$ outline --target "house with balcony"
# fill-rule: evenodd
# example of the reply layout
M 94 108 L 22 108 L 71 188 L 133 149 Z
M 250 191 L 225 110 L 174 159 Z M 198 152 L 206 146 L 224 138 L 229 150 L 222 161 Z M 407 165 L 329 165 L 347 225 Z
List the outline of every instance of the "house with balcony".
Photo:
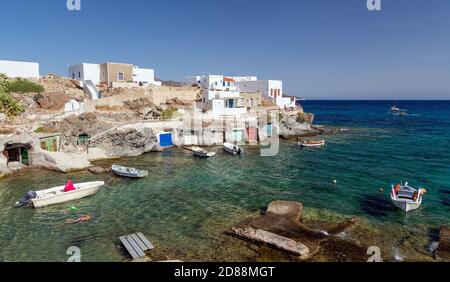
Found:
M 247 113 L 247 109 L 242 98 L 240 96 L 240 91 L 237 89 L 235 79 L 221 75 L 205 75 L 203 76 L 191 76 L 186 78 L 186 84 L 189 85 L 198 84 L 203 90 L 202 100 L 199 104 L 199 107 L 205 112 L 209 113 L 212 117 L 216 118 L 233 116 L 234 117 L 241 116 Z

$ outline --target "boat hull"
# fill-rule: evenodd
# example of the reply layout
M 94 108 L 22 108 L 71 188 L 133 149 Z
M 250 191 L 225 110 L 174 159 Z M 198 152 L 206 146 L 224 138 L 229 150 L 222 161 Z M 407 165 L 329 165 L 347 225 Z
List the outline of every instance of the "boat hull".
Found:
M 230 144 L 230 145 L 225 144 L 224 147 L 224 151 L 232 155 L 236 156 L 244 153 L 243 149 L 239 147 L 236 147 Z
M 193 153 L 195 157 L 202 158 L 207 158 L 214 157 L 215 155 L 215 153 L 213 152 L 206 153 L 204 152 L 195 152 Z
M 193 152 L 193 156 L 200 158 L 208 158 L 213 157 L 217 154 L 214 152 L 209 152 L 199 147 L 193 147 L 189 149 L 189 150 Z
M 230 154 L 235 156 L 238 155 L 238 152 L 232 149 L 226 148 L 225 146 L 224 151 Z
M 93 182 L 91 185 L 85 188 L 74 190 L 76 191 L 65 192 L 61 192 L 64 188 L 63 186 L 54 188 L 47 190 L 43 190 L 48 191 L 52 190 L 57 191 L 54 195 L 50 196 L 41 197 L 31 200 L 32 206 L 35 208 L 41 208 L 53 205 L 61 204 L 80 199 L 96 194 L 101 188 L 105 183 L 103 182 Z M 37 193 L 43 193 L 42 191 Z M 77 185 L 74 186 L 77 187 Z M 49 192 L 44 192 L 45 193 Z
M 325 146 L 326 143 L 325 142 L 311 143 L 299 142 L 299 146 L 307 148 L 317 147 L 321 147 Z
M 118 176 L 122 177 L 131 178 L 135 178 L 135 179 L 139 178 L 143 178 L 148 176 L 148 171 L 144 171 L 136 170 L 134 172 L 130 171 L 129 172 L 125 171 L 124 170 L 128 169 L 125 167 L 117 166 L 113 166 L 112 169 L 113 173 Z M 130 169 L 132 168 L 127 168 Z
M 408 200 L 396 200 L 391 197 L 392 203 L 398 208 L 406 212 L 416 210 L 421 206 L 422 202 L 422 200 L 421 200 L 418 202 L 416 202 Z
M 143 178 L 147 176 L 148 175 L 140 175 L 136 174 L 124 173 L 118 171 L 114 171 L 113 169 L 113 173 L 118 176 L 122 177 L 131 178 Z

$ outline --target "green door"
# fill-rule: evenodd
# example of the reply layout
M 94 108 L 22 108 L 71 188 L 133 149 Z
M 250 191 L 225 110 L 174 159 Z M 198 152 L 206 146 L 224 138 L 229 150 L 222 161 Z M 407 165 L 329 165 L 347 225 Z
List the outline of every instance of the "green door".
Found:
M 22 164 L 23 164 L 28 166 L 29 164 L 29 152 L 27 148 L 22 148 L 21 151 L 21 159 Z

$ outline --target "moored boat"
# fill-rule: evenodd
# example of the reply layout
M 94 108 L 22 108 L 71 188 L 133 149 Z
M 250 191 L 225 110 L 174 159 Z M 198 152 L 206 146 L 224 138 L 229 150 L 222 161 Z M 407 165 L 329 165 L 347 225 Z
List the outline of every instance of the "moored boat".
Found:
M 225 143 L 223 144 L 224 148 L 224 151 L 231 154 L 235 156 L 244 154 L 244 149 L 238 146 L 231 143 Z
M 324 140 L 314 141 L 308 140 L 305 140 L 298 142 L 298 145 L 302 147 L 321 147 L 326 145 L 326 141 Z
M 427 192 L 426 189 L 420 188 L 422 189 L 416 189 L 409 186 L 407 181 L 405 184 L 392 185 L 392 190 L 390 195 L 392 201 L 395 206 L 401 209 L 406 212 L 418 209 L 421 205 L 423 200 L 423 195 Z
M 95 182 L 88 182 L 84 183 L 74 184 L 75 190 L 67 192 L 65 192 L 65 186 L 61 186 L 39 191 L 33 192 L 28 192 L 25 197 L 18 201 L 15 205 L 18 207 L 26 205 L 31 206 L 35 208 L 40 208 L 53 205 L 66 203 L 67 202 L 80 199 L 96 194 L 105 184 L 103 181 L 97 181 Z
M 135 169 L 135 168 L 121 166 L 119 165 L 113 165 L 112 168 L 113 173 L 114 173 L 119 176 L 123 177 L 134 178 L 143 178 L 148 176 L 148 171 Z
M 210 152 L 199 147 L 194 147 L 196 146 L 190 148 L 190 149 L 193 153 L 194 156 L 201 158 L 208 158 L 213 157 L 217 154 L 214 152 Z

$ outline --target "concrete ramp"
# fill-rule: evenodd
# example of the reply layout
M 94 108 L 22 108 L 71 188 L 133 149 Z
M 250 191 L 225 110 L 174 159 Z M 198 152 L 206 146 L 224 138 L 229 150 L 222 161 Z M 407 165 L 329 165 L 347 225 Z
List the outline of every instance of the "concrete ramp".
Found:
M 100 94 L 92 80 L 83 80 L 83 90 L 90 96 L 92 100 L 96 100 L 100 98 Z

